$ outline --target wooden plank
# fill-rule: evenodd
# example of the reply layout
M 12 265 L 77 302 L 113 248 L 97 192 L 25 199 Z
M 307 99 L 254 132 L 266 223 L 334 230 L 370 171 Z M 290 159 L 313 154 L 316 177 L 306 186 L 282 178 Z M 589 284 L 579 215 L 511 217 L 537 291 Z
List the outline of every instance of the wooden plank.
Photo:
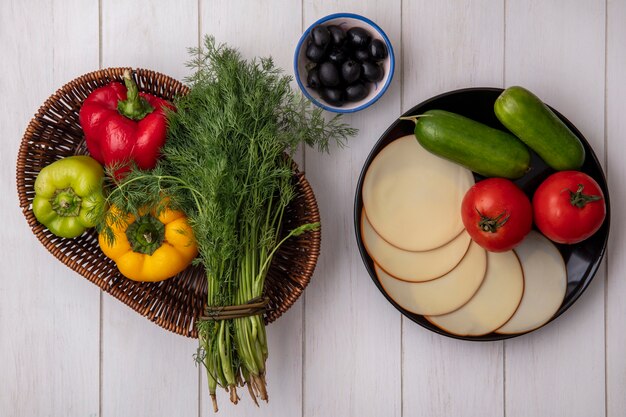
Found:
M 358 253 L 354 232 L 353 209 L 354 194 L 359 173 L 369 152 L 386 127 L 400 115 L 400 74 L 398 69 L 390 88 L 380 100 L 369 108 L 345 117 L 344 121 L 359 129 L 358 136 L 350 139 L 347 148 L 331 147 L 330 155 L 307 149 L 306 156 L 307 177 L 316 193 L 322 219 L 322 253 L 314 276 L 306 294 L 305 319 L 304 416 L 311 417 L 339 416 L 401 416 L 401 351 L 400 316 L 378 291 L 367 274 Z M 386 32 L 395 48 L 397 68 L 402 61 L 400 43 L 401 2 L 397 0 L 384 2 L 340 1 L 317 2 L 308 0 L 304 2 L 303 16 L 304 28 L 325 15 L 345 10 L 366 16 L 375 22 Z M 298 39 L 292 39 L 292 49 Z
M 606 148 L 609 188 L 612 192 L 611 196 L 612 216 L 611 234 L 607 254 L 607 268 L 608 276 L 605 290 L 606 298 L 606 361 L 607 417 L 622 417 L 626 415 L 626 398 L 623 391 L 626 386 L 626 356 L 623 351 L 626 344 L 626 329 L 624 325 L 626 318 L 626 304 L 623 299 L 626 294 L 626 260 L 623 255 L 626 251 L 626 241 L 623 233 L 626 223 L 626 217 L 621 209 L 626 203 L 626 197 L 622 191 L 626 176 L 624 161 L 626 157 L 626 121 L 623 115 L 626 92 L 626 51 L 623 46 L 626 38 L 626 27 L 623 23 L 626 19 L 626 1 L 607 1 L 607 63 L 606 98 Z
M 403 83 L 403 111 L 407 110 L 421 101 L 437 94 L 456 89 L 470 87 L 503 87 L 503 21 L 504 5 L 503 1 L 482 0 L 444 1 L 436 4 L 423 0 L 405 2 L 402 17 L 404 60 Z
M 242 0 L 211 0 L 201 2 L 201 33 L 215 36 L 217 42 L 224 43 L 239 50 L 244 58 L 251 59 L 258 56 L 265 57 L 271 55 L 276 65 L 284 70 L 286 74 L 292 74 L 292 49 L 301 32 L 301 3 L 287 0 L 274 0 L 262 2 L 253 2 Z M 267 363 L 267 376 L 270 401 L 266 404 L 261 402 L 260 408 L 256 408 L 245 391 L 240 392 L 242 400 L 236 407 L 229 403 L 227 396 L 218 391 L 221 415 L 226 416 L 245 415 L 266 416 L 301 416 L 302 386 L 302 350 L 303 300 L 301 299 L 290 310 L 267 328 L 269 356 Z M 201 399 L 201 414 L 206 417 L 213 415 L 206 382 L 206 377 L 203 372 L 202 378 Z M 296 156 L 296 161 L 302 166 L 302 155 L 300 151 Z
M 484 86 L 501 87 L 503 82 L 503 1 L 442 1 L 435 3 L 423 0 L 404 2 L 402 27 L 404 56 L 403 77 L 403 111 L 434 95 L 458 88 Z M 423 416 L 501 416 L 503 412 L 503 356 L 502 343 L 472 343 L 445 338 L 423 329 L 407 319 L 403 319 L 403 413 L 404 417 Z
M 197 347 L 197 341 L 171 333 L 153 324 L 116 300 L 106 295 L 103 300 L 102 347 L 101 359 L 102 363 L 102 414 L 106 416 L 139 416 L 144 415 L 168 417 L 173 415 L 190 416 L 198 416 L 198 370 L 192 357 Z
M 102 0 L 102 67 L 126 66 L 147 68 L 181 79 L 189 74 L 184 64 L 190 59 L 186 48 L 197 46 L 198 26 L 198 6 L 196 0 L 185 0 L 174 2 L 163 0 L 152 1 L 146 0 L 127 2 L 120 0 Z
M 171 416 L 175 415 L 190 416 L 198 414 L 198 370 L 192 357 L 198 342 L 169 332 L 151 323 L 112 297 L 105 295 L 103 299 L 102 350 L 102 414 L 109 416 Z M 188 59 L 187 48 L 197 44 L 198 28 L 197 2 L 193 0 L 176 2 L 143 0 L 130 2 L 119 0 L 102 0 L 102 67 L 123 66 L 142 67 L 159 71 L 180 79 L 188 74 L 184 64 Z
M 0 210 L 3 214 L 4 228 L 0 254 L 0 366 L 3 383 L 0 392 L 0 414 L 4 416 L 38 416 L 65 415 L 96 416 L 98 412 L 99 328 L 99 289 L 54 259 L 32 234 L 20 211 L 15 188 L 15 164 L 19 142 L 30 119 L 47 97 L 69 80 L 96 67 L 98 63 L 98 1 L 71 0 L 66 2 L 41 1 L 35 8 L 32 2 L 4 1 L 0 3 L 0 53 L 3 57 L 0 67 L 0 90 L 4 93 L 0 105 L 0 123 L 3 127 L 3 150 L 0 154 L 0 191 L 4 197 L 0 203 Z
M 535 0 L 524 2 L 507 2 L 506 25 L 506 56 L 505 85 L 522 85 L 533 91 L 575 123 L 592 145 L 600 160 L 604 160 L 604 100 L 605 2 L 600 0 L 559 1 L 547 2 Z M 599 416 L 605 414 L 604 333 L 604 288 L 605 270 L 601 269 L 589 289 L 566 314 L 543 329 L 505 344 L 506 358 L 506 415 L 510 417 L 532 415 L 537 417 L 558 415 L 577 416 Z

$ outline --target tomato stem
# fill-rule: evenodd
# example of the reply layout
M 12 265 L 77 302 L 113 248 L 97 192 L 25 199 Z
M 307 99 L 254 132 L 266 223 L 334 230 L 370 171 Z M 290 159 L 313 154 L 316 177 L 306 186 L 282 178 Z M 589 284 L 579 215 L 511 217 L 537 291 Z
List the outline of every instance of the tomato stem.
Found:
M 572 190 L 567 189 L 570 195 L 570 203 L 574 206 L 579 208 L 583 208 L 587 204 L 591 202 L 600 200 L 602 197 L 599 195 L 588 195 L 583 193 L 584 186 L 583 184 L 579 184 L 576 192 L 570 191 Z
M 494 218 L 486 216 L 479 211 L 478 208 L 475 208 L 477 212 L 481 218 L 478 225 L 481 230 L 485 232 L 496 233 L 498 229 L 505 225 L 510 217 L 506 210 L 504 211 Z

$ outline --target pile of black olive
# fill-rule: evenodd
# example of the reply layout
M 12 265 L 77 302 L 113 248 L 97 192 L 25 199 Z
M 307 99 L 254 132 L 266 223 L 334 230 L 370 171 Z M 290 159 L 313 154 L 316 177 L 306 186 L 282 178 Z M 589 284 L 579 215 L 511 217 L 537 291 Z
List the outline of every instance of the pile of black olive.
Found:
M 358 26 L 345 31 L 341 27 L 334 25 L 318 25 L 311 30 L 306 49 L 306 56 L 312 64 L 307 65 L 307 81 L 308 87 L 318 91 L 322 99 L 332 106 L 341 106 L 346 102 L 357 102 L 368 96 L 372 83 L 381 81 L 384 75 L 384 71 L 380 63 L 389 55 L 385 43 L 377 39 L 373 39 L 368 31 Z

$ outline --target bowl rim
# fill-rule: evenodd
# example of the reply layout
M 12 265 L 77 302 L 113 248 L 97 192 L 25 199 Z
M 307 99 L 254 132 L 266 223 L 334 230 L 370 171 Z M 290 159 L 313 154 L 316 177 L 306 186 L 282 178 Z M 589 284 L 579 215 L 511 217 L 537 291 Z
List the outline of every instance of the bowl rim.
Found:
M 392 81 L 395 70 L 395 56 L 391 42 L 385 32 L 375 23 L 371 20 L 363 16 L 353 13 L 341 12 L 331 14 L 323 17 L 311 24 L 302 34 L 296 46 L 293 62 L 295 79 L 301 91 L 312 103 L 325 110 L 336 113 L 353 113 L 364 109 L 370 106 L 380 99 L 389 87 Z M 328 105 L 321 102 L 315 98 L 308 92 L 307 88 L 301 81 L 298 65 L 300 52 L 302 45 L 313 27 L 323 23 L 338 18 L 351 18 L 365 22 L 376 30 L 382 37 L 388 49 L 388 56 L 390 64 L 389 72 L 389 76 L 380 90 L 374 97 L 361 105 L 350 109 L 344 109 Z

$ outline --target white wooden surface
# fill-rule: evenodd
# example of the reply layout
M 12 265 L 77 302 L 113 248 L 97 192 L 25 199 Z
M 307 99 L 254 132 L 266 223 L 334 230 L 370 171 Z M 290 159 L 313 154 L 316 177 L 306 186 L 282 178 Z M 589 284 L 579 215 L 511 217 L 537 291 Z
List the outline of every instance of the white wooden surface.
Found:
M 544 100 L 557 108 L 573 121 L 590 142 L 602 161 L 604 156 L 604 109 L 605 1 L 588 0 L 573 2 L 567 0 L 546 2 L 537 0 L 530 2 L 509 2 L 506 12 L 506 28 L 505 85 L 521 84 L 541 93 Z M 605 369 L 603 365 L 605 354 L 604 327 L 604 269 L 601 269 L 585 295 L 559 320 L 526 337 L 505 342 L 506 402 L 506 416 L 521 417 L 532 415 L 560 415 L 563 409 L 568 409 L 568 416 L 596 416 L 605 414 Z M 617 235 L 620 231 L 618 222 L 612 231 Z M 617 196 L 622 192 L 619 188 L 615 188 Z
M 196 342 L 168 333 L 139 316 L 55 260 L 35 239 L 19 211 L 14 181 L 17 147 L 29 119 L 46 97 L 68 80 L 99 67 L 123 65 L 148 67 L 181 78 L 185 76 L 186 47 L 197 45 L 202 34 L 209 33 L 241 50 L 246 57 L 270 54 L 290 74 L 292 53 L 301 31 L 318 18 L 333 12 L 349 11 L 366 15 L 381 25 L 393 41 L 398 65 L 391 88 L 375 106 L 345 119 L 361 131 L 346 149 L 333 149 L 329 156 L 307 149 L 299 158 L 318 197 L 323 223 L 323 252 L 309 289 L 290 311 L 268 329 L 270 344 L 269 375 L 270 403 L 256 410 L 246 399 L 235 408 L 223 400 L 220 415 L 328 417 L 341 416 L 621 417 L 626 416 L 626 271 L 624 229 L 626 134 L 626 48 L 626 0 L 390 0 L 301 0 L 183 0 L 0 0 L 0 211 L 3 221 L 0 243 L 0 416 L 184 416 L 210 416 L 204 376 L 192 361 Z M 592 143 L 608 174 L 614 214 L 607 260 L 589 289 L 569 312 L 540 331 L 508 342 L 470 343 L 439 337 L 402 318 L 382 297 L 365 272 L 357 252 L 353 233 L 352 206 L 356 179 L 369 150 L 386 127 L 403 111 L 431 96 L 451 89 L 472 86 L 507 86 L 517 84 L 527 86 L 574 121 Z
M 453 0 L 434 8 L 431 1 L 422 0 L 414 2 L 405 2 L 402 21 L 404 58 L 403 111 L 432 96 L 446 91 L 465 87 L 488 86 L 502 87 L 503 71 L 503 3 L 487 0 L 471 1 L 461 5 Z M 474 344 L 444 339 L 430 332 L 418 331 L 410 320 L 402 318 L 403 336 L 403 415 L 408 417 L 453 416 L 500 416 L 503 411 L 503 351 L 501 342 Z M 432 35 L 442 31 L 442 37 Z

